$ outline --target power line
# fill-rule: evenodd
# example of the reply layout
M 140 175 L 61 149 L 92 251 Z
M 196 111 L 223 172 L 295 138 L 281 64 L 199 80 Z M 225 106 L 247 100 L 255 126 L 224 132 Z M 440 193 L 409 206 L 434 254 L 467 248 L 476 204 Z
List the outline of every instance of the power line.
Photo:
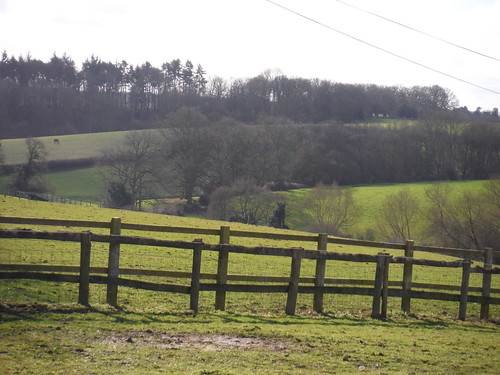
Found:
M 326 24 L 284 6 L 271 0 L 265 0 L 274 5 L 309 21 L 314 23 L 352 39 L 388 54 L 429 70 L 475 87 L 500 95 L 500 92 L 474 83 L 450 74 L 444 72 L 398 54 L 353 36 Z
M 500 59 L 488 55 L 471 49 L 449 41 L 439 37 L 412 27 L 380 15 L 357 6 L 353 5 L 341 0 L 337 0 L 337 2 L 350 7 L 366 13 L 382 19 L 413 31 L 434 39 L 461 49 L 484 57 L 500 62 Z

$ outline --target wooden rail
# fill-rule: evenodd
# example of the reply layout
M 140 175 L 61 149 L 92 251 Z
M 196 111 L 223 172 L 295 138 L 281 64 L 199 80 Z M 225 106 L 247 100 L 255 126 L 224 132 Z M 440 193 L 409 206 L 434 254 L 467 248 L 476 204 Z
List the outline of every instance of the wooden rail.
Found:
M 309 234 L 270 233 L 236 230 L 232 230 L 224 226 L 219 229 L 196 228 L 152 225 L 125 223 L 121 223 L 121 230 L 129 230 L 153 232 L 176 233 L 203 235 L 226 236 L 225 240 L 229 243 L 231 237 L 254 238 L 267 239 L 280 241 L 281 240 L 309 242 L 315 242 L 319 248 L 322 242 L 321 235 Z M 0 224 L 18 224 L 52 226 L 60 226 L 82 228 L 111 228 L 111 223 L 107 222 L 49 219 L 27 218 L 0 216 Z M 462 259 L 465 258 L 475 260 L 484 261 L 486 256 L 485 250 L 464 249 L 429 246 L 413 245 L 413 252 L 423 252 L 439 254 L 455 257 Z M 327 236 L 327 244 L 341 244 L 355 246 L 406 251 L 407 244 L 371 241 L 351 239 Z M 500 251 L 493 251 L 491 264 L 496 265 L 500 265 Z
M 487 319 L 489 304 L 500 304 L 500 298 L 492 298 L 490 293 L 497 293 L 498 289 L 491 289 L 491 276 L 500 270 L 487 264 L 483 267 L 471 268 L 471 262 L 467 260 L 449 262 L 411 258 L 412 242 L 405 244 L 407 250 L 404 257 L 396 257 L 383 253 L 376 255 L 337 253 L 324 250 L 327 235 L 321 235 L 322 243 L 318 246 L 318 250 L 307 250 L 300 248 L 250 247 L 229 244 L 229 227 L 221 231 L 220 244 L 206 244 L 198 240 L 193 242 L 164 240 L 160 239 L 121 235 L 122 224 L 116 217 L 109 225 L 111 235 L 93 234 L 89 232 L 42 232 L 30 230 L 0 230 L 0 238 L 34 239 L 81 242 L 80 267 L 37 265 L 0 265 L 0 278 L 24 278 L 57 281 L 79 282 L 78 302 L 85 305 L 89 304 L 89 283 L 107 284 L 107 303 L 117 305 L 117 291 L 119 286 L 123 286 L 154 290 L 190 294 L 190 308 L 194 311 L 198 310 L 200 291 L 216 291 L 216 309 L 225 309 L 225 292 L 268 293 L 287 293 L 285 312 L 290 315 L 295 314 L 297 295 L 301 293 L 310 293 L 314 295 L 314 310 L 322 311 L 322 296 L 329 293 L 372 296 L 372 317 L 385 319 L 387 315 L 388 297 L 401 297 L 403 311 L 409 312 L 411 298 L 446 300 L 459 302 L 459 318 L 465 320 L 468 302 L 479 302 L 482 307 L 482 318 Z M 178 248 L 192 251 L 193 261 L 191 272 L 182 272 L 124 269 L 119 267 L 120 244 Z M 228 257 L 230 253 L 291 257 L 290 277 L 229 275 L 227 267 Z M 452 287 L 444 285 L 422 284 L 412 283 L 411 271 L 414 264 L 433 267 L 462 267 L 462 282 L 460 287 Z M 339 260 L 351 262 L 376 262 L 376 272 L 373 280 L 341 279 L 328 279 L 321 270 L 326 262 Z M 120 275 L 142 275 L 180 277 L 191 278 L 190 286 L 161 284 L 121 278 Z M 92 242 L 102 242 L 109 243 L 109 259 L 107 268 L 92 268 L 90 262 Z M 201 255 L 203 251 L 215 251 L 219 253 L 218 272 L 214 275 L 201 273 Z M 316 276 L 307 278 L 300 277 L 302 259 L 316 259 Z M 403 283 L 389 280 L 390 263 L 404 263 Z M 469 288 L 469 276 L 471 272 L 480 272 L 490 277 L 483 278 L 483 288 Z M 418 288 L 459 291 L 460 294 L 423 291 L 413 291 L 411 287 Z M 282 285 L 230 284 L 227 281 L 271 283 L 288 283 Z M 80 276 L 42 273 L 43 271 L 78 272 Z M 482 291 L 482 296 L 469 296 L 470 291 Z M 201 283 L 202 279 L 215 279 L 216 283 Z M 108 274 L 103 277 L 94 273 Z M 494 253 L 490 248 L 488 254 Z M 331 286 L 337 284 L 346 286 Z

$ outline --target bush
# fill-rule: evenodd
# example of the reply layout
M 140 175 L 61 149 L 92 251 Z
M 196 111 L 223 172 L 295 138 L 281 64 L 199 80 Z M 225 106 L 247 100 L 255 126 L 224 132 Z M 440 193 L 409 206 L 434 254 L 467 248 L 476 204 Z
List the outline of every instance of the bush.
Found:
M 106 206 L 113 208 L 122 208 L 133 205 L 133 200 L 131 195 L 126 189 L 125 185 L 121 183 L 115 182 L 110 182 L 107 189 L 107 195 Z

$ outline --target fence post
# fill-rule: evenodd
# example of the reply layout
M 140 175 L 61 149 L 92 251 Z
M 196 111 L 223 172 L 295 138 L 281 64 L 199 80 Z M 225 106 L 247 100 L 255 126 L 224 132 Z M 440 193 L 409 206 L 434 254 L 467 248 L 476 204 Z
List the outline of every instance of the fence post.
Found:
M 377 256 L 376 266 L 376 270 L 374 284 L 374 290 L 372 307 L 372 311 L 371 318 L 380 318 L 380 308 L 381 302 L 382 290 L 384 275 L 384 266 L 385 258 L 384 260 L 385 254 L 383 253 L 378 253 Z
M 224 248 L 219 250 L 218 261 L 217 277 L 216 282 L 218 287 L 223 288 L 216 291 L 215 308 L 217 310 L 225 311 L 226 290 L 224 289 L 227 281 L 228 263 L 228 250 Z M 220 235 L 219 244 L 229 244 L 230 240 L 230 226 L 221 226 L 220 231 Z
M 382 300 L 381 313 L 380 318 L 382 319 L 387 319 L 388 297 L 389 272 L 389 267 L 390 261 L 392 257 L 391 255 L 386 253 L 384 257 L 383 275 L 382 290 Z
M 89 306 L 89 292 L 90 270 L 91 243 L 91 232 L 82 232 L 81 237 L 80 268 L 79 283 L 79 288 L 78 303 L 82 305 Z
M 201 260 L 203 243 L 199 240 L 194 240 L 193 250 L 192 273 L 190 292 L 190 309 L 196 313 L 198 310 L 199 299 L 200 283 Z
M 324 282 L 326 270 L 326 259 L 317 259 L 316 263 L 315 282 L 315 287 L 324 287 Z M 323 292 L 319 290 L 314 291 L 313 310 L 318 313 L 323 313 Z M 328 239 L 328 235 L 324 233 L 320 233 L 318 239 L 318 246 L 317 248 L 321 255 L 327 252 Z
M 403 271 L 402 297 L 401 303 L 401 307 L 402 311 L 406 313 L 410 313 L 411 297 L 410 298 L 412 279 L 413 264 L 410 259 L 405 259 Z M 405 246 L 405 258 L 413 258 L 414 250 L 414 240 L 407 240 Z
M 484 320 L 489 319 L 489 300 L 491 289 L 491 282 L 492 278 L 491 273 L 487 272 L 483 272 L 482 294 L 483 300 L 481 303 L 480 318 Z M 485 248 L 484 266 L 484 270 L 489 272 L 492 268 L 493 258 L 493 248 Z
M 117 306 L 118 284 L 119 268 L 120 246 L 120 242 L 117 240 L 111 239 L 109 247 L 108 268 L 107 300 L 107 303 L 113 306 Z M 110 232 L 111 235 L 121 235 L 121 219 L 117 217 L 111 219 Z
M 303 248 L 293 248 L 292 251 L 292 256 L 290 278 L 285 312 L 288 315 L 293 315 L 295 314 L 297 299 L 300 274 L 301 263 Z
M 463 320 L 467 319 L 466 318 L 467 305 L 468 295 L 469 283 L 471 263 L 472 262 L 468 259 L 462 261 L 462 278 L 460 298 L 459 312 L 458 319 Z

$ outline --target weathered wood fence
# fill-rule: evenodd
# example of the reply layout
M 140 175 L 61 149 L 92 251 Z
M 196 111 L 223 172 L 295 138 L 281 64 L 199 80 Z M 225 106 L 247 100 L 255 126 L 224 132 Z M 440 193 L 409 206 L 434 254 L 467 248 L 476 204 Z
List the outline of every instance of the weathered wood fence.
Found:
M 110 235 L 87 232 L 54 232 L 26 230 L 0 230 L 0 238 L 34 239 L 81 242 L 80 266 L 25 265 L 21 264 L 0 264 L 0 279 L 33 279 L 79 283 L 78 303 L 89 305 L 89 283 L 107 284 L 107 303 L 117 305 L 118 286 L 124 286 L 157 291 L 190 294 L 190 309 L 197 312 L 200 291 L 215 291 L 215 309 L 225 310 L 227 292 L 262 293 L 287 293 L 285 312 L 290 315 L 295 314 L 298 293 L 314 294 L 313 310 L 323 312 L 323 295 L 328 294 L 343 294 L 372 296 L 372 317 L 385 319 L 387 315 L 388 297 L 400 297 L 402 310 L 409 313 L 412 298 L 454 301 L 459 303 L 458 319 L 465 320 L 468 302 L 481 303 L 481 319 L 489 319 L 489 304 L 500 304 L 500 298 L 491 297 L 491 293 L 500 293 L 500 289 L 491 288 L 492 274 L 500 274 L 500 268 L 493 268 L 494 259 L 499 255 L 490 248 L 483 251 L 416 246 L 409 240 L 405 245 L 353 240 L 330 237 L 325 234 L 313 235 L 276 234 L 243 231 L 232 231 L 226 226 L 216 229 L 185 228 L 121 223 L 120 218 L 114 218 L 109 222 L 78 221 L 0 217 L 0 223 L 40 225 L 49 225 L 95 228 L 110 228 Z M 119 268 L 120 244 L 165 247 L 192 250 L 192 272 L 181 272 Z M 290 257 L 291 261 L 289 277 L 228 275 L 228 261 L 230 253 Z M 459 267 L 463 270 L 461 286 L 428 284 L 412 282 L 413 265 L 433 267 Z M 371 262 L 376 264 L 375 273 L 372 280 L 328 279 L 325 275 L 326 261 Z M 307 250 L 302 248 L 248 247 L 229 244 L 231 236 L 310 241 L 317 242 L 317 250 Z M 219 236 L 219 244 L 208 244 L 198 240 L 191 242 L 165 240 L 121 235 L 122 229 L 155 232 L 169 232 Z M 375 255 L 338 253 L 327 251 L 327 243 L 340 243 L 353 245 L 404 250 L 404 256 L 396 257 L 386 253 Z M 159 276 L 191 279 L 190 286 L 182 285 L 162 284 L 123 278 L 119 275 L 134 275 Z M 109 243 L 108 267 L 91 267 L 90 256 L 93 242 Z M 218 265 L 216 274 L 204 274 L 200 272 L 203 251 L 218 251 Z M 414 251 L 425 251 L 457 256 L 464 259 L 451 262 L 419 259 L 413 257 Z M 302 259 L 316 260 L 316 271 L 314 277 L 300 277 Z M 402 281 L 389 281 L 390 263 L 404 264 Z M 469 287 L 470 273 L 483 273 L 482 287 Z M 459 292 L 459 294 L 442 292 L 416 291 L 412 288 L 420 288 Z M 484 260 L 484 266 L 471 267 L 471 259 Z M 261 284 L 231 284 L 230 281 L 256 282 Z M 469 295 L 470 291 L 481 292 L 481 296 Z M 263 283 L 288 283 L 281 285 L 261 285 Z M 216 280 L 211 283 L 202 283 L 201 279 Z M 78 273 L 78 275 L 68 275 L 63 273 Z
M 20 191 L 16 191 L 13 195 L 15 197 L 31 200 L 51 202 L 70 204 L 76 205 L 91 206 L 95 206 L 102 207 L 102 204 L 94 202 L 81 200 L 82 199 L 76 199 L 66 198 L 46 193 L 37 193 Z

